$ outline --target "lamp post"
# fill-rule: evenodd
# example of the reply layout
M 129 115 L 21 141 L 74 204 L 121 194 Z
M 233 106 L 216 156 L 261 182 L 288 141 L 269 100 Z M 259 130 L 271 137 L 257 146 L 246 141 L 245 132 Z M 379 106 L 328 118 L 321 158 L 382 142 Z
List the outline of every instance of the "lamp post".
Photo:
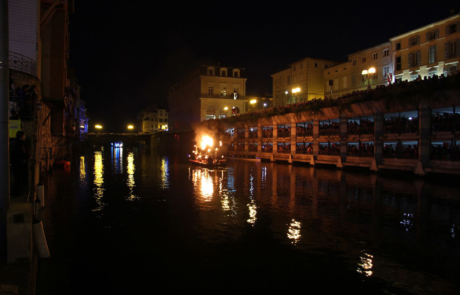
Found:
M 101 125 L 97 124 L 96 126 L 95 124 L 95 129 L 97 129 L 100 133 L 100 130 L 104 127 Z
M 376 71 L 377 70 L 373 67 L 369 68 L 368 70 L 364 70 L 362 71 L 362 75 L 367 75 L 368 85 L 367 89 L 371 89 L 371 87 L 369 81 L 370 81 L 369 76 L 370 74 L 374 74 Z
M 255 105 L 257 102 L 257 100 L 256 99 L 252 99 L 251 101 L 250 99 L 250 104 L 251 104 L 253 109 L 255 109 Z
M 297 88 L 292 89 L 292 94 L 295 95 L 295 94 L 300 93 L 301 89 L 302 88 L 297 87 Z M 295 96 L 293 96 L 291 100 L 291 104 L 293 99 L 295 104 L 296 103 L 296 99 Z

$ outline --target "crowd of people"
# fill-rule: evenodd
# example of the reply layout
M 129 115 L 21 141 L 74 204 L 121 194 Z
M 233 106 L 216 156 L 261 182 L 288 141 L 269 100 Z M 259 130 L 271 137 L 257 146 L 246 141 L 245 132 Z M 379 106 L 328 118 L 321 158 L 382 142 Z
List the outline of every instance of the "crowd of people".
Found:
M 299 154 L 313 154 L 313 148 L 312 143 L 297 143 L 296 146 L 296 153 Z
M 273 127 L 263 127 L 262 130 L 262 138 L 273 138 Z
M 430 156 L 431 160 L 436 160 L 459 161 L 460 159 L 460 145 L 458 144 L 454 147 L 449 143 L 442 143 L 444 144 L 431 145 L 431 147 Z
M 432 114 L 431 119 L 432 132 L 445 132 L 460 131 L 460 114 L 458 113 L 444 113 L 440 114 L 438 111 L 436 114 Z
M 348 156 L 361 157 L 373 157 L 374 155 L 374 144 L 372 143 L 361 143 L 357 144 L 349 144 L 347 150 L 347 154 Z
M 327 144 L 320 144 L 319 147 L 319 154 L 322 155 L 340 155 L 340 143 L 329 143 Z
M 262 152 L 271 153 L 273 152 L 273 145 L 268 143 L 263 143 L 262 146 Z
M 399 142 L 395 144 L 384 144 L 383 153 L 383 157 L 386 158 L 408 159 L 418 159 L 418 144 L 410 145 L 409 144 L 404 146 L 401 142 Z
M 412 133 L 418 133 L 418 129 L 419 125 L 418 121 L 418 117 L 411 117 L 407 118 L 406 116 L 401 116 L 399 117 L 395 117 L 385 118 L 384 123 L 384 133 L 387 134 L 391 134 Z
M 256 143 L 249 143 L 248 148 L 249 151 L 252 152 L 257 152 L 258 146 L 258 144 Z
M 347 124 L 347 131 L 349 135 L 358 135 L 373 134 L 374 132 L 374 121 L 366 118 L 362 118 L 358 121 L 354 120 L 349 120 Z
M 278 133 L 277 136 L 280 137 L 290 137 L 291 135 L 291 127 L 289 126 L 283 125 L 279 125 L 277 131 L 278 129 Z
M 338 122 L 320 122 L 319 127 L 319 135 L 321 136 L 326 135 L 324 136 L 331 135 L 339 135 L 340 129 L 340 123 Z
M 277 146 L 277 152 L 280 153 L 291 153 L 291 144 L 289 143 L 279 143 Z
M 296 124 L 296 135 L 299 136 L 313 136 L 313 126 L 312 122 L 303 122 L 305 123 L 300 123 Z
M 245 143 L 243 143 L 239 142 L 238 144 L 237 142 L 237 151 L 244 151 L 245 149 Z

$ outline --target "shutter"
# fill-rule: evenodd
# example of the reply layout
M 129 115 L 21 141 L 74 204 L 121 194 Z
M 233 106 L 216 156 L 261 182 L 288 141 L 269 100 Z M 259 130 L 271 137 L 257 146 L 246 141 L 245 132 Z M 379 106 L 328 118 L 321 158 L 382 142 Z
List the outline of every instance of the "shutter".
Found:
M 439 37 L 439 29 L 436 29 L 435 32 L 436 39 L 440 38 Z
M 408 47 L 411 47 L 413 42 L 412 43 L 413 37 L 411 37 L 411 39 L 410 37 L 408 41 L 409 45 Z
M 417 54 L 417 66 L 420 66 L 421 64 L 421 52 L 419 51 L 415 54 Z
M 420 44 L 420 35 L 419 35 L 415 38 L 417 38 L 417 44 Z
M 410 53 L 408 55 L 408 68 L 411 68 L 411 64 L 413 56 L 412 58 L 412 55 L 414 54 Z
M 447 60 L 449 56 L 449 51 L 448 53 L 449 49 L 449 44 L 450 43 L 446 42 L 444 48 L 445 46 L 444 51 L 444 60 Z

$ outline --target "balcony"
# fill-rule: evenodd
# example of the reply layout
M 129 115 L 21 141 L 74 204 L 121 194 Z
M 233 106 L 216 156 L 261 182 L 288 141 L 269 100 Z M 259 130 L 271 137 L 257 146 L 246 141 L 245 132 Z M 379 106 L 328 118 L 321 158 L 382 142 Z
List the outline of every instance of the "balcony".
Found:
M 9 54 L 8 65 L 10 69 L 12 69 L 24 72 L 30 74 L 34 76 L 37 76 L 37 72 L 36 61 L 32 59 L 17 53 L 13 52 L 10 51 Z

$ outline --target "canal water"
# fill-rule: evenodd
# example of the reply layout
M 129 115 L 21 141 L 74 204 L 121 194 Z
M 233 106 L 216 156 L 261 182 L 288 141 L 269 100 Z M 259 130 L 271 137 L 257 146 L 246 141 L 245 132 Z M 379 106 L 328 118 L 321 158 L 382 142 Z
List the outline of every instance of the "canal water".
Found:
M 51 258 L 41 260 L 39 266 L 37 294 L 141 294 L 179 290 L 184 291 L 257 292 L 306 292 L 313 294 L 350 291 L 356 294 L 454 294 L 459 290 L 460 240 L 460 186 L 458 182 L 442 179 L 420 179 L 397 175 L 379 175 L 362 172 L 334 170 L 260 162 L 230 161 L 227 168 L 213 170 L 190 166 L 185 158 L 148 151 L 113 149 L 102 152 L 92 152 L 73 159 L 70 169 L 57 169 L 47 179 L 47 202 L 44 211 L 44 222 Z

